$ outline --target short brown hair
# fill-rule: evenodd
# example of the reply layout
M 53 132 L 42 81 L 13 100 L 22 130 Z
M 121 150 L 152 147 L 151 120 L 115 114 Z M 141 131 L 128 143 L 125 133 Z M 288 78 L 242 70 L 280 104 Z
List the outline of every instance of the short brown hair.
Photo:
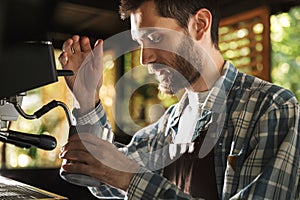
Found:
M 204 8 L 208 9 L 212 15 L 212 19 L 211 37 L 214 45 L 218 50 L 218 32 L 220 19 L 219 8 L 218 10 L 217 0 L 153 0 L 155 2 L 158 14 L 162 17 L 166 17 L 175 19 L 183 28 L 187 29 L 188 22 L 191 16 L 195 14 L 199 9 Z M 121 0 L 120 9 L 121 19 L 125 19 L 129 17 L 131 12 L 133 12 L 137 9 L 144 3 L 151 0 L 126 0 Z

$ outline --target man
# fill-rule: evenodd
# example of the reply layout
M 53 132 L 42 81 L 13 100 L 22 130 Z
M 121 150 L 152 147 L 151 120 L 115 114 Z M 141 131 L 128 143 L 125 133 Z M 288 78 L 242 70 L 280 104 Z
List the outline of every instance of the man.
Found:
M 119 150 L 110 143 L 88 133 L 75 134 L 62 149 L 60 158 L 75 161 L 63 165 L 62 169 L 67 172 L 85 174 L 93 177 L 106 184 L 98 187 L 89 187 L 94 195 L 100 198 L 109 195 L 121 197 L 125 194 L 128 199 L 270 199 L 298 199 L 299 192 L 299 107 L 296 99 L 289 91 L 256 78 L 239 72 L 233 65 L 223 59 L 218 48 L 218 25 L 220 18 L 214 1 L 204 0 L 193 0 L 189 1 L 179 0 L 146 0 L 142 1 L 122 0 L 120 10 L 123 18 L 130 16 L 132 37 L 141 45 L 141 63 L 148 66 L 149 70 L 157 75 L 159 82 L 159 87 L 162 92 L 173 94 L 185 87 L 186 93 L 177 105 L 171 106 L 157 122 L 141 130 L 135 134 L 130 144 Z M 97 41 L 93 53 L 88 37 L 73 36 L 64 43 L 60 61 L 65 69 L 72 69 L 76 76 L 66 79 L 81 108 L 75 111 L 79 125 L 110 127 L 98 98 L 102 79 L 102 49 L 103 41 Z M 160 44 L 173 45 L 172 51 L 167 51 Z M 178 37 L 160 29 L 176 32 Z

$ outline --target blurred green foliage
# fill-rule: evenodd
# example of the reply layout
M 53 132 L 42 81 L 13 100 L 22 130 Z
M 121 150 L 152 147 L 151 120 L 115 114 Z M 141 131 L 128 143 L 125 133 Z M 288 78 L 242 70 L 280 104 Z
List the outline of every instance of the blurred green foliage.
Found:
M 291 90 L 296 96 L 299 102 L 300 98 L 300 7 L 294 7 L 287 13 L 283 13 L 276 15 L 271 16 L 271 67 L 271 74 L 272 82 L 276 84 L 284 87 Z

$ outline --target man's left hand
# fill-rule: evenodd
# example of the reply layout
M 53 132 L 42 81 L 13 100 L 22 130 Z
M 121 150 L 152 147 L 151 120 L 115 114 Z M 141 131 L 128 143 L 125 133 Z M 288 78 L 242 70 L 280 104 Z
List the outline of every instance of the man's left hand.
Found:
M 99 182 L 103 182 L 125 191 L 126 191 L 129 185 L 131 179 L 139 167 L 137 163 L 132 160 L 128 158 L 123 154 L 111 143 L 107 141 L 101 139 L 92 134 L 86 133 L 80 133 L 72 136 L 69 140 L 67 144 L 63 146 L 59 155 L 60 159 L 66 159 L 72 161 L 62 165 L 62 169 L 67 172 L 74 173 L 79 173 L 91 176 L 99 180 Z

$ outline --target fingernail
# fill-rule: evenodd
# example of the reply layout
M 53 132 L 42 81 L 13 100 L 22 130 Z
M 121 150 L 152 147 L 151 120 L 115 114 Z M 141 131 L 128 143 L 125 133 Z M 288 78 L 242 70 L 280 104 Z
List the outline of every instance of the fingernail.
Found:
M 94 47 L 95 47 L 103 40 L 99 39 L 98 39 L 95 44 Z

